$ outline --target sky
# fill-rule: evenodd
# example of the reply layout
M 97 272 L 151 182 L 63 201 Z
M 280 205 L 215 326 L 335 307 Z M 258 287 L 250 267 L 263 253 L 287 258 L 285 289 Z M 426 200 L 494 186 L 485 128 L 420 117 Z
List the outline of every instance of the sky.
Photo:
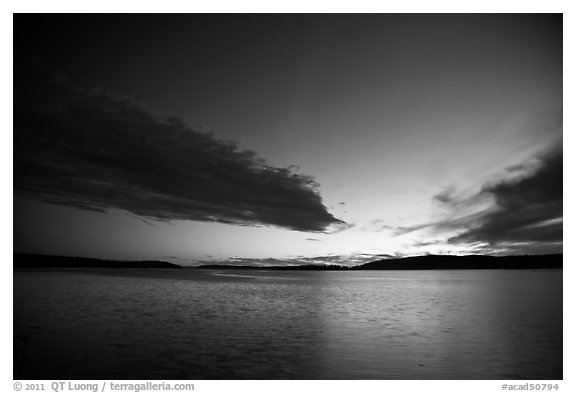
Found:
M 15 15 L 14 29 L 14 251 L 118 259 L 164 259 L 192 265 L 205 262 L 255 264 L 332 263 L 355 264 L 385 257 L 430 254 L 541 254 L 562 252 L 563 219 L 562 178 L 562 15 L 556 14 L 295 14 L 59 15 Z

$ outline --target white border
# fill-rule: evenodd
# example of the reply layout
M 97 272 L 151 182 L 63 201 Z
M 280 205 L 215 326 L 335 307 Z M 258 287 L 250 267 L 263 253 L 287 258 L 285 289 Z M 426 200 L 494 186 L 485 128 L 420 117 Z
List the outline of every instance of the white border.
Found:
M 111 0 L 91 1 L 55 0 L 17 1 L 11 0 L 2 3 L 2 11 L 0 23 L 0 38 L 2 45 L 2 136 L 0 147 L 1 173 L 4 184 L 2 197 L 6 207 L 1 233 L 3 265 L 0 301 L 5 317 L 2 326 L 2 341 L 3 347 L 0 370 L 2 391 L 13 391 L 12 366 L 12 270 L 11 258 L 13 247 L 12 229 L 13 219 L 13 208 L 12 191 L 8 189 L 8 182 L 13 189 L 12 90 L 12 13 L 38 12 L 42 13 L 61 12 L 234 12 L 242 13 L 251 12 L 428 12 L 563 12 L 565 33 L 564 40 L 564 90 L 565 123 L 564 148 L 565 154 L 564 187 L 566 239 L 571 239 L 574 233 L 572 220 L 574 211 L 570 201 L 576 201 L 574 190 L 575 160 L 571 153 L 574 146 L 573 96 L 575 63 L 574 58 L 574 8 L 569 1 L 504 1 L 493 0 L 477 2 L 449 1 L 434 1 L 386 2 L 365 0 L 345 1 L 320 1 L 302 0 L 286 2 L 244 0 L 182 1 L 173 0 L 151 1 L 129 1 Z M 232 391 L 268 392 L 272 389 L 283 391 L 327 389 L 337 392 L 349 392 L 356 389 L 365 392 L 401 391 L 484 392 L 500 392 L 502 383 L 514 383 L 514 381 L 280 381 L 195 381 L 197 391 Z M 574 253 L 572 242 L 568 241 L 564 243 L 565 262 L 564 273 L 564 381 L 558 381 L 561 391 L 575 391 L 576 386 L 570 370 L 574 370 L 574 343 L 573 334 L 576 330 L 571 302 L 574 297 L 574 285 L 570 285 L 574 270 L 572 266 Z M 518 385 L 532 381 L 517 381 Z

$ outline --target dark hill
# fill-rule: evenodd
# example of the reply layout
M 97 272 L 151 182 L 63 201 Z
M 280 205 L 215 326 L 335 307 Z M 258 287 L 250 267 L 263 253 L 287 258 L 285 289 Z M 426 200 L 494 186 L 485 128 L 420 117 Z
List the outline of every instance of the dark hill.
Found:
M 397 259 L 388 259 L 376 261 L 353 267 L 354 270 L 430 270 L 453 269 L 561 269 L 563 266 L 563 254 L 552 254 L 550 255 L 501 256 L 497 257 L 484 255 L 453 256 L 447 255 L 433 255 L 409 257 Z
M 13 254 L 13 266 L 15 269 L 24 268 L 148 268 L 171 269 L 179 269 L 183 267 L 168 262 L 158 261 L 124 261 L 104 260 L 88 258 L 44 255 L 26 254 Z

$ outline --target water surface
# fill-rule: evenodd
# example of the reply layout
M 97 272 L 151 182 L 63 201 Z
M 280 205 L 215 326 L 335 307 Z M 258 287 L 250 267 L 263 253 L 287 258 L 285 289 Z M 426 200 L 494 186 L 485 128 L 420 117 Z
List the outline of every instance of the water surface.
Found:
M 495 270 L 409 271 L 311 271 L 147 270 L 77 270 L 14 271 L 14 379 L 562 379 L 562 271 Z

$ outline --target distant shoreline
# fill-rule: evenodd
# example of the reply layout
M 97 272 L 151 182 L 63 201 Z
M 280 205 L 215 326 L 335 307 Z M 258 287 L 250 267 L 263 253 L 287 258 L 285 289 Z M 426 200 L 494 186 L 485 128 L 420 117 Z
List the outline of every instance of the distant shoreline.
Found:
M 87 268 L 101 268 L 124 269 L 143 268 L 147 269 L 151 268 L 158 269 L 182 269 L 182 266 L 162 261 L 123 261 L 105 260 L 88 258 L 29 254 L 13 254 L 13 265 L 14 269 L 25 269 L 48 268 L 66 269 Z
M 184 267 L 173 263 L 162 261 L 118 261 L 87 258 L 28 254 L 14 254 L 13 266 L 15 270 L 46 268 L 68 269 L 85 268 L 131 269 L 135 268 L 154 269 L 180 269 L 184 268 L 203 269 L 248 270 L 288 270 L 321 271 L 325 270 L 336 271 L 371 270 L 463 270 L 486 269 L 506 269 L 510 270 L 527 269 L 563 269 L 563 254 L 508 256 L 469 255 L 463 256 L 431 255 L 379 260 L 356 266 L 349 267 L 340 265 L 314 265 L 310 264 L 285 266 L 259 266 L 216 264 L 209 264 L 192 267 Z

